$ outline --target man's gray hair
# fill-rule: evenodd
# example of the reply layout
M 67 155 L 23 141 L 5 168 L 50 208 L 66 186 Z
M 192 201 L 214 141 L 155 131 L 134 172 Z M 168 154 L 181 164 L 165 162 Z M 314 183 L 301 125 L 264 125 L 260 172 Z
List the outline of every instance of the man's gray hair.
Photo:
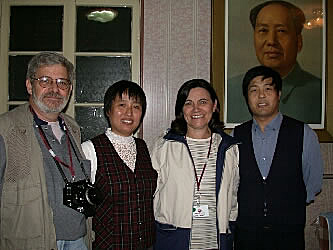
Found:
M 30 79 L 34 77 L 35 77 L 36 71 L 41 67 L 46 66 L 50 66 L 59 64 L 63 66 L 67 69 L 68 76 L 71 83 L 73 83 L 75 77 L 75 73 L 74 66 L 71 62 L 62 55 L 58 53 L 52 52 L 42 52 L 32 57 L 28 65 L 26 79 Z

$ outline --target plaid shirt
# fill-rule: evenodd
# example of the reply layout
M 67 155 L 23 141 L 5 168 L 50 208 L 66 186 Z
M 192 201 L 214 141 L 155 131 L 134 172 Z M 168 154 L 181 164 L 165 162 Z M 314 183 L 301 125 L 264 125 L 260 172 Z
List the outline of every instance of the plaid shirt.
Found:
M 151 161 L 147 147 L 143 140 L 135 138 L 137 153 L 135 172 L 133 172 L 126 166 L 105 134 L 102 134 L 91 140 L 95 148 L 97 159 L 96 186 L 102 190 L 105 196 L 104 200 L 97 209 L 96 214 L 93 219 L 93 228 L 95 232 L 95 240 L 93 244 L 94 249 L 146 249 L 153 245 L 155 238 L 155 230 L 153 208 L 153 195 L 156 188 L 157 174 L 151 165 Z

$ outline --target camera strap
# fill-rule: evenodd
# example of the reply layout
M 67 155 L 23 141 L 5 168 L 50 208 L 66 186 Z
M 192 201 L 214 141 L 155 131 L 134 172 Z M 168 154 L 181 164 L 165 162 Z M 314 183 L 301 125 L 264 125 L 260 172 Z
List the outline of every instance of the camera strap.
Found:
M 71 150 L 71 146 L 73 149 L 74 153 L 80 164 L 81 169 L 84 175 L 86 180 L 89 181 L 89 178 L 83 166 L 83 164 L 79 157 L 71 140 L 68 134 L 68 130 L 66 124 L 65 125 L 65 132 L 67 139 L 68 150 L 70 158 L 70 165 L 69 165 L 64 162 L 55 154 L 50 145 L 43 130 L 40 125 L 37 125 L 42 139 L 45 145 L 52 157 L 56 164 L 56 165 L 66 184 L 69 182 L 64 172 L 59 163 L 70 169 L 71 174 L 74 181 L 75 176 L 75 173 L 73 165 Z
M 64 129 L 65 127 L 65 132 L 67 137 L 67 141 L 70 158 L 71 165 L 69 166 L 57 157 L 51 147 L 46 137 L 44 132 L 40 126 L 41 125 L 38 125 L 39 131 L 44 142 L 47 148 L 55 162 L 66 184 L 68 181 L 59 163 L 60 163 L 71 170 L 71 166 L 73 171 L 73 172 L 72 176 L 74 180 L 75 174 L 74 169 L 72 161 L 72 157 L 70 148 L 72 147 L 73 150 L 76 157 L 80 164 L 81 169 L 85 177 L 86 181 L 90 180 L 83 166 L 83 163 L 80 157 L 79 157 L 75 147 L 74 147 L 73 143 L 68 134 L 68 129 L 66 125 L 65 123 Z
M 84 175 L 87 182 L 90 180 L 83 166 L 82 157 L 80 159 L 72 142 L 68 133 L 68 129 L 66 124 L 63 121 L 63 128 L 65 132 L 67 139 L 67 143 L 70 161 L 70 165 L 67 164 L 60 159 L 54 152 L 51 147 L 41 126 L 37 121 L 40 120 L 35 112 L 31 106 L 29 106 L 30 112 L 33 114 L 36 125 L 38 127 L 40 135 L 47 149 L 51 155 L 56 164 L 57 167 L 63 179 L 66 184 L 69 182 L 66 176 L 59 163 L 60 163 L 69 169 L 72 176 L 73 182 L 75 177 L 75 173 L 72 158 L 71 148 L 72 146 L 74 152 L 77 159 L 80 164 L 81 169 Z
M 65 129 L 65 133 L 67 137 L 68 152 L 70 157 L 70 165 L 67 164 L 60 159 L 54 152 L 49 143 L 43 130 L 40 125 L 37 125 L 41 137 L 48 151 L 51 155 L 56 164 L 57 167 L 61 174 L 63 179 L 64 179 L 65 183 L 68 183 L 68 180 L 61 167 L 59 163 L 66 167 L 70 170 L 73 179 L 73 181 L 75 177 L 75 173 L 72 161 L 72 157 L 69 140 L 70 140 L 69 137 L 67 130 L 68 129 Z
M 73 144 L 73 143 L 70 139 L 70 137 L 68 137 L 69 143 L 70 141 L 71 146 L 73 149 L 74 153 L 76 157 L 80 163 L 80 166 L 83 173 L 87 181 L 91 180 L 90 179 L 85 170 L 83 166 L 83 164 L 79 157 L 78 156 L 76 149 Z

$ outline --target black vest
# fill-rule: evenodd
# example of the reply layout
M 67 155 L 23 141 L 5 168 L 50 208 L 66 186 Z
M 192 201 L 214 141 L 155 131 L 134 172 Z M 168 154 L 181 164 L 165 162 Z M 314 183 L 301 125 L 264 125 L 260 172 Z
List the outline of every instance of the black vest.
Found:
M 269 173 L 264 181 L 259 170 L 254 153 L 253 146 L 251 128 L 252 130 L 252 120 L 236 127 L 233 134 L 243 143 L 239 145 L 240 157 L 239 169 L 240 173 L 240 183 L 238 191 L 238 201 L 239 205 L 238 222 L 239 226 L 251 228 L 258 227 L 265 225 L 273 226 L 285 231 L 296 229 L 305 225 L 306 200 L 306 188 L 303 180 L 302 161 L 304 125 L 303 123 L 283 115 L 283 120 L 280 128 L 275 151 Z
M 103 191 L 105 196 L 103 203 L 96 209 L 96 215 L 93 219 L 93 228 L 95 232 L 95 240 L 93 243 L 93 249 L 110 249 L 114 250 L 123 249 L 146 249 L 153 245 L 155 238 L 155 224 L 153 208 L 153 197 L 157 182 L 157 174 L 152 165 L 150 156 L 145 142 L 141 139 L 135 137 L 136 148 L 137 149 L 135 170 L 133 173 L 126 165 L 119 155 L 106 135 L 103 134 L 96 137 L 91 140 L 95 148 L 97 159 L 97 168 L 95 185 Z

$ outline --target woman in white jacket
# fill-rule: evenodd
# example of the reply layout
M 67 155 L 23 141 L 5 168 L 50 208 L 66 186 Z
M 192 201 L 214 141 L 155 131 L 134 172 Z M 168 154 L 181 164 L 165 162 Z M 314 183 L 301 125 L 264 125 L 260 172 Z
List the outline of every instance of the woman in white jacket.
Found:
M 236 140 L 222 131 L 223 126 L 219 119 L 219 103 L 216 93 L 210 84 L 202 79 L 194 79 L 184 83 L 178 91 L 175 110 L 176 118 L 171 125 L 171 129 L 162 137 L 157 140 L 151 152 L 153 166 L 158 173 L 158 181 L 154 199 L 154 212 L 157 230 L 156 241 L 154 248 L 159 250 L 170 249 L 176 250 L 193 249 L 232 249 L 233 241 L 233 224 L 237 217 L 237 192 L 239 180 L 238 163 L 238 148 Z

